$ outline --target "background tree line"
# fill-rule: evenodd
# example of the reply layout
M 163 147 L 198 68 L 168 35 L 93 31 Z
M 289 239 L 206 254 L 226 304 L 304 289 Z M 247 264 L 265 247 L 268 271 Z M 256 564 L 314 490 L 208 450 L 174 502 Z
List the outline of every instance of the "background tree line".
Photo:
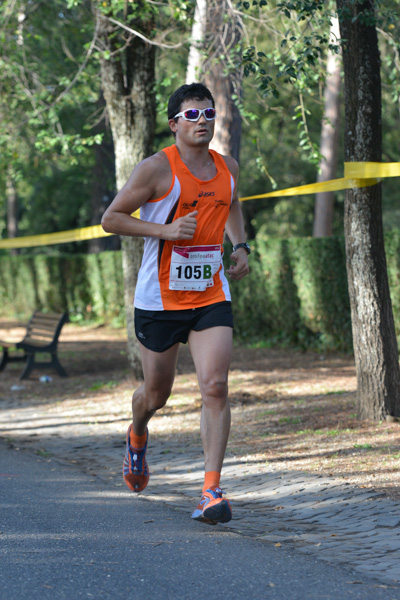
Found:
M 0 8 L 0 65 L 0 185 L 2 201 L 0 205 L 0 224 L 2 237 L 48 232 L 99 223 L 102 211 L 115 194 L 114 149 L 99 71 L 99 61 L 110 52 L 103 47 L 93 12 L 96 2 L 59 0 L 49 3 L 29 1 L 7 0 Z M 321 61 L 310 72 L 307 80 L 301 78 L 294 86 L 280 79 L 278 99 L 273 94 L 264 95 L 255 77 L 240 78 L 233 95 L 241 117 L 240 160 L 242 171 L 239 194 L 245 196 L 316 181 L 318 173 L 320 138 L 324 114 L 324 97 L 328 48 L 322 48 Z M 153 36 L 160 38 L 160 45 L 155 46 L 155 129 L 153 149 L 157 150 L 172 141 L 166 123 L 166 99 L 175 88 L 186 80 L 195 4 L 174 2 L 154 11 Z M 241 28 L 240 45 L 229 49 L 231 56 L 223 57 L 222 72 L 232 69 L 237 75 L 246 48 L 253 46 L 266 55 L 266 70 L 272 74 L 279 68 L 288 44 L 288 24 L 277 11 L 275 2 L 265 6 L 232 8 Z M 242 204 L 248 218 L 248 234 L 253 237 L 259 232 L 269 236 L 313 235 L 315 196 L 260 200 Z M 396 129 L 399 112 L 399 24 L 386 19 L 378 31 L 382 59 L 383 117 L 383 161 L 396 161 L 399 157 Z M 386 229 L 400 226 L 400 212 L 397 204 L 396 181 L 386 180 L 383 201 L 383 216 Z M 343 193 L 337 192 L 334 199 L 333 234 L 343 234 Z M 343 174 L 343 135 L 339 135 L 337 143 L 338 160 L 335 177 Z M 102 2 L 124 16 L 124 5 L 129 8 L 132 2 Z M 335 130 L 343 132 L 343 101 L 340 102 L 340 126 Z M 91 243 L 92 250 L 103 246 L 104 241 Z M 71 252 L 83 250 L 75 244 L 68 247 Z M 117 37 L 118 27 L 112 23 L 113 35 Z M 48 247 L 39 251 L 53 253 L 55 249 Z M 329 32 L 329 23 L 324 23 L 325 33 Z M 214 61 L 224 53 L 214 53 Z

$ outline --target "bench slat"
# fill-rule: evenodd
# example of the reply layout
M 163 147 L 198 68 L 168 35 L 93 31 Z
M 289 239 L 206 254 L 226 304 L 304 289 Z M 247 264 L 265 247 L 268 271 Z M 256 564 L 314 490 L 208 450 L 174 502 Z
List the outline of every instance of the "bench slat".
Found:
M 43 336 L 53 336 L 55 332 L 55 328 L 49 329 L 45 329 L 47 330 L 41 329 L 36 328 L 34 329 L 29 329 L 26 334 L 28 336 L 36 335 Z
M 33 343 L 38 342 L 43 344 L 47 344 L 51 342 L 54 338 L 54 336 L 46 336 L 48 337 L 42 336 L 33 336 L 29 335 L 24 338 L 21 343 Z
M 28 329 L 37 328 L 50 329 L 54 329 L 57 325 L 59 320 L 55 321 L 46 321 L 36 320 L 28 324 Z
M 58 321 L 50 322 L 43 322 L 39 321 L 39 322 L 36 321 L 29 324 L 27 328 L 30 329 L 40 328 L 47 329 L 53 329 L 57 327 Z

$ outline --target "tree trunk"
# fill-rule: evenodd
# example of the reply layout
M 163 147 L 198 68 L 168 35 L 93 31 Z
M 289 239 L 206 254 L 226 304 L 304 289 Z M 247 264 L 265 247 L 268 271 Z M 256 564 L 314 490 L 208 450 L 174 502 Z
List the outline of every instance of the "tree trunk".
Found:
M 341 67 L 341 61 L 339 56 L 330 51 L 327 62 L 327 74 L 324 95 L 324 113 L 321 132 L 320 151 L 322 158 L 319 167 L 318 182 L 327 181 L 336 177 L 339 137 L 340 105 Z M 323 192 L 316 194 L 313 233 L 313 237 L 323 237 L 332 235 L 332 231 L 334 207 L 334 192 Z M 333 18 L 330 36 L 334 44 L 340 36 L 338 19 Z
M 196 74 L 196 79 L 204 82 L 211 91 L 215 101 L 217 112 L 214 135 L 210 147 L 222 154 L 232 156 L 239 162 L 242 122 L 240 113 L 234 98 L 240 101 L 242 93 L 242 82 L 243 74 L 241 68 L 233 69 L 230 55 L 241 39 L 242 29 L 240 21 L 234 11 L 230 0 L 197 0 L 195 15 L 192 31 L 192 40 L 188 60 L 186 76 L 186 83 L 192 83 Z M 246 206 L 243 211 L 246 222 Z
M 152 153 L 155 118 L 155 99 L 154 95 L 155 67 L 155 47 L 148 44 L 137 37 L 133 37 L 127 42 L 116 37 L 115 32 L 117 28 L 98 11 L 99 27 L 99 35 L 104 45 L 104 49 L 110 52 L 110 59 L 102 58 L 101 63 L 102 84 L 111 126 L 114 143 L 117 190 L 121 189 L 129 177 L 134 166 Z M 141 377 L 142 373 L 139 349 L 134 330 L 134 317 L 133 298 L 141 259 L 143 242 L 139 238 L 122 237 L 122 247 L 125 295 L 125 303 L 128 337 L 128 356 L 136 377 Z M 131 26 L 148 36 L 154 26 L 147 7 L 139 2 L 136 6 L 136 14 L 147 15 L 143 18 L 137 17 Z M 127 45 L 122 52 L 118 47 L 118 41 Z
M 186 84 L 190 84 L 201 79 L 203 60 L 203 55 L 201 49 L 203 46 L 206 34 L 207 10 L 207 0 L 197 0 L 192 28 L 191 42 L 188 59 L 186 74 Z
M 241 39 L 242 28 L 235 14 L 230 0 L 208 0 L 207 12 L 206 35 L 205 39 L 207 60 L 203 65 L 203 76 L 206 84 L 212 92 L 215 100 L 217 111 L 217 118 L 215 124 L 215 132 L 211 147 L 222 154 L 229 155 L 239 161 L 241 134 L 241 118 L 239 110 L 234 101 L 234 96 L 240 101 L 242 94 L 242 79 L 243 75 L 241 69 L 232 69 L 230 54 Z
M 18 225 L 18 197 L 14 179 L 14 175 L 12 167 L 9 164 L 6 174 L 6 189 L 7 211 L 7 234 L 8 238 L 13 238 L 18 237 L 19 230 Z M 15 255 L 19 254 L 19 249 L 13 247 L 10 251 L 11 255 Z
M 233 98 L 235 94 L 240 100 L 242 85 L 242 73 L 240 69 L 233 70 L 230 61 L 229 55 L 241 39 L 241 26 L 233 10 L 230 0 L 197 0 L 194 20 L 192 28 L 192 37 L 186 74 L 186 83 L 192 83 L 195 75 L 198 81 L 203 81 L 213 94 L 217 110 L 214 137 L 210 146 L 222 154 L 230 155 L 239 160 L 241 133 L 241 116 Z
M 206 84 L 212 92 L 214 97 L 217 110 L 217 118 L 215 124 L 215 131 L 213 139 L 211 143 L 211 148 L 224 155 L 229 155 L 239 161 L 241 134 L 241 117 L 238 109 L 232 99 L 233 91 L 233 84 L 229 76 L 224 76 L 222 72 L 223 68 L 221 64 L 216 64 L 210 68 L 205 77 Z
M 347 270 L 352 319 L 353 341 L 357 375 L 357 413 L 359 418 L 366 418 L 378 421 L 387 417 L 400 415 L 400 374 L 397 344 L 388 281 L 383 232 L 381 201 L 381 184 L 370 187 L 347 190 L 345 196 L 345 229 Z M 369 25 L 360 15 L 375 8 L 372 0 L 357 4 L 350 0 L 337 0 L 341 37 L 345 40 L 343 46 L 343 57 L 345 77 L 345 161 L 381 161 L 381 98 L 380 59 L 375 25 Z
M 103 118 L 93 131 L 93 134 L 103 133 L 103 139 L 101 144 L 95 144 L 93 149 L 95 157 L 95 162 L 92 176 L 93 180 L 91 190 L 91 225 L 98 225 L 107 207 L 112 200 L 115 194 L 115 160 L 112 140 L 109 134 L 109 124 Z M 120 248 L 120 239 L 116 236 L 109 236 L 111 237 L 96 238 L 89 241 L 88 245 L 90 253 L 98 253 L 108 249 L 116 250 Z M 98 103 L 99 110 L 105 109 L 105 100 L 101 93 Z

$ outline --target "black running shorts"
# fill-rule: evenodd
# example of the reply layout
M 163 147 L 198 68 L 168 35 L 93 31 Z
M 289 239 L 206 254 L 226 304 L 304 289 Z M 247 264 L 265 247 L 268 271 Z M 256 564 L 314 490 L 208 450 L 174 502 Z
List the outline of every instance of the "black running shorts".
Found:
M 230 301 L 224 301 L 206 306 L 193 309 L 160 311 L 151 311 L 135 308 L 135 329 L 137 338 L 146 348 L 155 352 L 164 352 L 177 343 L 186 343 L 191 330 L 200 331 L 211 327 L 224 326 L 233 328 L 233 317 Z

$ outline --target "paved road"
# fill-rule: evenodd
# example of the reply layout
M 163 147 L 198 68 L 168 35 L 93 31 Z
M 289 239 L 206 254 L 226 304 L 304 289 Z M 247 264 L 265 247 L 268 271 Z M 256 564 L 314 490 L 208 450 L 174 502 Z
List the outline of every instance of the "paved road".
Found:
M 212 527 L 191 521 L 187 513 L 173 509 L 162 502 L 148 501 L 100 480 L 94 482 L 76 467 L 63 464 L 56 460 L 39 457 L 28 451 L 10 449 L 5 443 L 0 443 L 0 541 L 1 553 L 0 600 L 16 600 L 28 596 L 31 600 L 96 598 L 117 600 L 130 597 L 136 600 L 203 599 L 212 596 L 230 599 L 313 600 L 323 599 L 342 600 L 400 600 L 400 589 L 381 585 L 342 566 L 329 564 L 299 553 L 288 545 L 284 547 L 238 535 L 222 526 Z

